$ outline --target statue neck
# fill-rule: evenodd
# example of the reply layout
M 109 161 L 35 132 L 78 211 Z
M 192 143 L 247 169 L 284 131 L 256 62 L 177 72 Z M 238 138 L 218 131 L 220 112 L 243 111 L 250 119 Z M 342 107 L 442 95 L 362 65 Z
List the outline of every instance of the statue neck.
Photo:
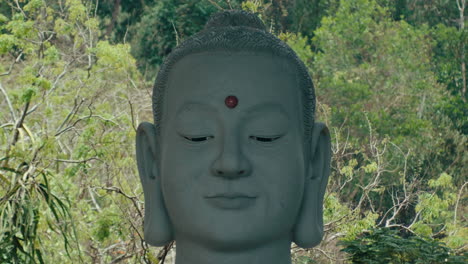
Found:
M 209 264 L 213 263 L 220 264 L 237 264 L 241 263 L 246 264 L 291 264 L 290 248 L 291 244 L 289 239 L 273 241 L 258 248 L 244 250 L 224 251 L 209 248 L 189 240 L 177 239 L 176 248 L 176 260 L 175 264 Z

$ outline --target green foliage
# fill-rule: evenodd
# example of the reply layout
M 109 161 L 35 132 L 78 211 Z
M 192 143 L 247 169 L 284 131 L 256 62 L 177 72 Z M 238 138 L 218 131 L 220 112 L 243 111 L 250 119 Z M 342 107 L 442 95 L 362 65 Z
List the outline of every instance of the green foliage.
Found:
M 134 263 L 146 258 L 149 250 L 142 247 L 141 230 L 132 227 L 142 228 L 141 209 L 136 201 L 140 198 L 135 193 L 142 192 L 127 182 L 136 182 L 136 165 L 133 158 L 133 144 L 135 119 L 144 104 L 137 101 L 146 98 L 146 92 L 137 88 L 146 86 L 138 72 L 128 44 L 111 44 L 107 41 L 99 41 L 99 20 L 94 18 L 84 2 L 77 0 L 64 1 L 60 7 L 45 1 L 30 1 L 10 2 L 13 15 L 3 24 L 0 33 L 0 63 L 4 72 L 0 77 L 1 98 L 0 103 L 2 110 L 0 136 L 0 263 L 91 263 L 92 259 L 107 263 L 123 256 Z
M 182 42 L 184 39 L 201 30 L 211 14 L 217 11 L 216 7 L 206 0 L 199 1 L 165 0 L 157 2 L 154 6 L 145 11 L 142 16 L 141 21 L 135 25 L 136 34 L 133 43 L 134 52 L 133 53 L 140 63 L 140 68 L 144 71 L 148 70 L 152 79 L 155 75 L 155 66 L 159 65 L 175 46 Z
M 36 11 L 45 5 L 43 0 L 30 0 L 23 8 L 23 10 L 30 13 Z
M 3 260 L 13 261 L 15 263 L 44 263 L 43 253 L 38 244 L 40 240 L 41 230 L 40 219 L 47 216 L 41 211 L 45 210 L 52 215 L 55 223 L 48 221 L 48 228 L 61 234 L 64 244 L 66 253 L 69 254 L 73 233 L 69 231 L 73 228 L 69 223 L 70 218 L 69 205 L 63 202 L 61 198 L 54 193 L 48 181 L 48 177 L 51 177 L 51 172 L 47 171 L 42 171 L 38 176 L 42 179 L 42 183 L 37 182 L 32 184 L 30 188 L 23 188 L 19 182 L 19 177 L 14 177 L 11 183 L 13 187 L 9 189 L 0 202 L 0 208 L 2 208 L 2 214 L 0 220 L 2 233 L 0 236 L 0 254 Z M 21 175 L 20 171 L 5 167 L 1 169 L 11 171 L 17 175 Z M 19 170 L 27 169 L 24 167 Z
M 447 86 L 447 92 L 442 101 L 437 104 L 437 109 L 450 118 L 454 127 L 464 134 L 468 135 L 468 111 L 467 94 L 462 94 L 463 80 L 463 76 L 460 63 L 464 62 L 462 55 L 468 53 L 468 45 L 464 44 L 468 42 L 468 35 L 466 30 L 461 31 L 456 28 L 439 24 L 431 30 L 431 37 L 435 40 L 433 66 L 434 70 L 437 74 L 437 80 Z
M 12 50 L 15 45 L 16 41 L 16 39 L 13 35 L 7 34 L 1 34 L 0 37 L 0 54 L 4 54 L 10 52 L 8 51 Z
M 104 240 L 108 239 L 113 232 L 110 232 L 117 226 L 118 222 L 118 218 L 116 215 L 112 215 L 112 212 L 106 212 L 103 217 L 99 218 L 95 223 L 95 225 L 93 233 L 96 238 L 99 242 L 103 242 Z
M 330 222 L 334 222 L 334 228 L 335 232 L 342 234 L 342 240 L 350 240 L 355 239 L 356 236 L 365 230 L 375 227 L 378 214 L 370 212 L 361 212 L 354 210 L 343 204 L 339 200 L 337 194 L 328 194 L 324 202 L 324 221 L 329 223 Z
M 460 194 L 464 192 L 462 185 L 467 181 L 460 175 L 466 175 L 466 136 L 453 129 L 458 127 L 466 121 L 463 104 L 453 105 L 446 104 L 446 82 L 440 78 L 443 56 L 453 45 L 436 39 L 449 39 L 448 32 L 457 32 L 453 27 L 445 28 L 434 37 L 434 29 L 424 25 L 413 26 L 403 19 L 394 20 L 389 9 L 390 1 L 359 0 L 355 1 L 341 1 L 339 7 L 330 15 L 323 18 L 320 26 L 314 33 L 312 44 L 317 51 L 313 53 L 311 70 L 318 98 L 318 117 L 332 128 L 334 154 L 329 187 L 330 194 L 325 202 L 325 219 L 330 225 L 330 233 L 344 241 L 352 241 L 360 231 L 377 226 L 405 226 L 413 232 L 430 236 L 437 236 L 438 240 L 456 249 L 463 248 L 462 237 L 466 232 L 460 212 Z M 444 63 L 458 69 L 460 63 L 448 58 Z M 454 43 L 460 44 L 460 38 L 454 33 Z M 452 56 L 461 59 L 459 52 Z
M 309 44 L 308 43 L 308 38 L 303 36 L 300 34 L 296 34 L 288 32 L 286 33 L 281 33 L 278 37 L 294 50 L 299 58 L 303 61 L 306 66 L 310 66 L 311 63 L 313 58 L 313 53 Z
M 350 126 L 362 135 L 366 126 L 359 128 L 358 123 L 363 123 L 361 112 L 366 111 L 370 113 L 368 117 L 378 133 L 398 137 L 404 137 L 411 136 L 417 138 L 424 130 L 428 129 L 428 122 L 422 119 L 427 111 L 418 109 L 438 99 L 437 86 L 428 66 L 430 45 L 425 39 L 426 30 L 414 28 L 403 21 L 399 22 L 391 21 L 386 10 L 373 1 L 362 0 L 343 2 L 334 17 L 327 17 L 323 19 L 321 28 L 316 31 L 314 42 L 320 51 L 315 58 L 315 73 L 319 88 L 318 93 L 336 113 L 334 122 L 339 124 L 348 119 Z
M 318 263 L 309 257 L 307 256 L 301 256 L 296 259 L 295 259 L 293 263 L 296 264 L 313 264 Z
M 398 231 L 386 228 L 378 228 L 362 234 L 355 240 L 340 243 L 345 247 L 342 251 L 349 253 L 351 255 L 350 259 L 352 263 L 380 264 L 409 263 L 446 263 L 459 264 L 466 263 L 468 257 L 464 256 L 454 256 L 451 250 L 435 240 L 428 238 L 424 238 L 412 235 L 405 237 L 401 236 Z
M 241 6 L 243 10 L 253 13 L 259 13 L 260 9 L 261 9 L 262 5 L 259 1 L 244 1 L 246 2 L 242 2 Z
M 322 19 L 327 16 L 333 16 L 337 10 L 339 6 L 340 2 L 339 0 L 295 0 L 293 6 L 290 11 L 290 14 L 292 18 L 291 31 L 298 32 L 307 37 L 312 38 L 316 29 L 320 27 Z
M 428 187 L 432 189 L 431 191 L 424 191 L 419 194 L 417 203 L 415 209 L 419 217 L 418 221 L 414 223 L 413 230 L 418 234 L 429 236 L 435 233 L 444 234 L 442 241 L 455 248 L 463 247 L 464 243 L 463 240 L 466 239 L 466 235 L 468 228 L 459 225 L 454 217 L 455 212 L 454 207 L 459 201 L 460 197 L 457 197 L 457 191 L 453 183 L 453 178 L 446 173 L 442 173 L 439 178 L 429 180 Z
M 28 103 L 29 103 L 34 95 L 36 95 L 37 92 L 35 88 L 33 87 L 29 87 L 25 89 L 24 90 L 21 97 L 21 102 Z
M 0 263 L 110 263 L 116 260 L 131 263 L 159 263 L 157 249 L 148 249 L 142 238 L 142 192 L 138 180 L 134 155 L 135 126 L 142 120 L 152 120 L 149 80 L 154 78 L 159 64 L 176 45 L 202 28 L 211 14 L 221 9 L 243 9 L 257 13 L 270 31 L 291 46 L 308 68 L 313 78 L 317 96 L 317 119 L 329 125 L 333 142 L 332 172 L 324 207 L 325 236 L 318 249 L 304 250 L 293 249 L 294 263 L 332 263 L 349 258 L 356 263 L 464 263 L 468 230 L 466 226 L 466 177 L 468 170 L 466 93 L 463 98 L 461 65 L 466 59 L 466 30 L 460 30 L 456 4 L 450 1 L 330 0 L 229 1 L 215 0 L 194 1 L 190 0 L 96 1 L 68 0 L 59 2 L 38 0 L 0 1 L 0 131 Z M 381 227 L 399 227 L 409 232 L 404 234 Z

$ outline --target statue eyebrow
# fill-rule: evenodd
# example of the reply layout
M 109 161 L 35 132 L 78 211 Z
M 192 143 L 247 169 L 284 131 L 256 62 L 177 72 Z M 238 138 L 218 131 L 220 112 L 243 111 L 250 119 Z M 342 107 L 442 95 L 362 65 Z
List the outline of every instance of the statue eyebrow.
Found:
M 242 109 L 238 105 L 238 108 L 243 115 L 247 117 L 257 112 L 268 110 L 275 113 L 279 113 L 283 115 L 287 118 L 289 118 L 289 116 L 283 107 L 283 106 L 275 102 L 267 101 L 268 102 L 263 102 L 250 107 L 246 109 Z M 197 108 L 203 110 L 210 112 L 217 113 L 218 111 L 213 105 L 200 102 L 196 101 L 191 101 L 184 103 L 182 107 L 178 110 L 176 115 L 179 116 L 183 114 L 184 112 L 188 112 L 192 111 Z M 223 105 L 224 107 L 224 102 Z
M 253 106 L 245 110 L 241 110 L 241 112 L 244 112 L 246 116 L 250 116 L 252 114 L 256 112 L 268 110 L 272 112 L 278 113 L 278 112 L 286 117 L 288 117 L 289 116 L 285 110 L 282 105 L 278 104 L 279 103 L 271 102 L 267 101 Z
M 176 115 L 179 116 L 183 114 L 185 112 L 190 112 L 195 109 L 200 109 L 205 110 L 209 112 L 217 112 L 216 108 L 214 106 L 200 102 L 194 101 L 190 101 L 185 103 L 178 110 Z

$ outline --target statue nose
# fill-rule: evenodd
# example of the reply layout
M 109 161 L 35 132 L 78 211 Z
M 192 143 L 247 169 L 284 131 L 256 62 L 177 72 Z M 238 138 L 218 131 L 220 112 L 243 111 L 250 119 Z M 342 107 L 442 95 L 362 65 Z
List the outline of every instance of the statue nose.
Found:
M 219 154 L 212 167 L 212 171 L 213 175 L 220 177 L 231 179 L 248 176 L 250 173 L 251 168 L 248 161 L 241 151 L 241 147 L 236 140 L 231 138 L 225 141 L 221 148 L 220 154 Z

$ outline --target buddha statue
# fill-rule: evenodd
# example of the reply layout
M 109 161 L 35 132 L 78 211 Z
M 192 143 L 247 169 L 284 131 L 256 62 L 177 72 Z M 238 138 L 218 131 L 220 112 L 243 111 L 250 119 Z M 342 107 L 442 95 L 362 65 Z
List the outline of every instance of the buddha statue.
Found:
M 230 10 L 213 15 L 203 30 L 189 38 L 174 49 L 161 66 L 154 85 L 153 98 L 154 124 L 145 121 L 139 125 L 136 138 L 137 162 L 145 199 L 144 236 L 147 244 L 161 246 L 176 240 L 176 264 L 291 264 L 291 241 L 304 248 L 316 246 L 323 237 L 323 199 L 329 175 L 331 150 L 329 131 L 325 125 L 314 121 L 315 99 L 313 84 L 306 68 L 289 46 L 265 30 L 265 26 L 257 16 L 248 12 Z

